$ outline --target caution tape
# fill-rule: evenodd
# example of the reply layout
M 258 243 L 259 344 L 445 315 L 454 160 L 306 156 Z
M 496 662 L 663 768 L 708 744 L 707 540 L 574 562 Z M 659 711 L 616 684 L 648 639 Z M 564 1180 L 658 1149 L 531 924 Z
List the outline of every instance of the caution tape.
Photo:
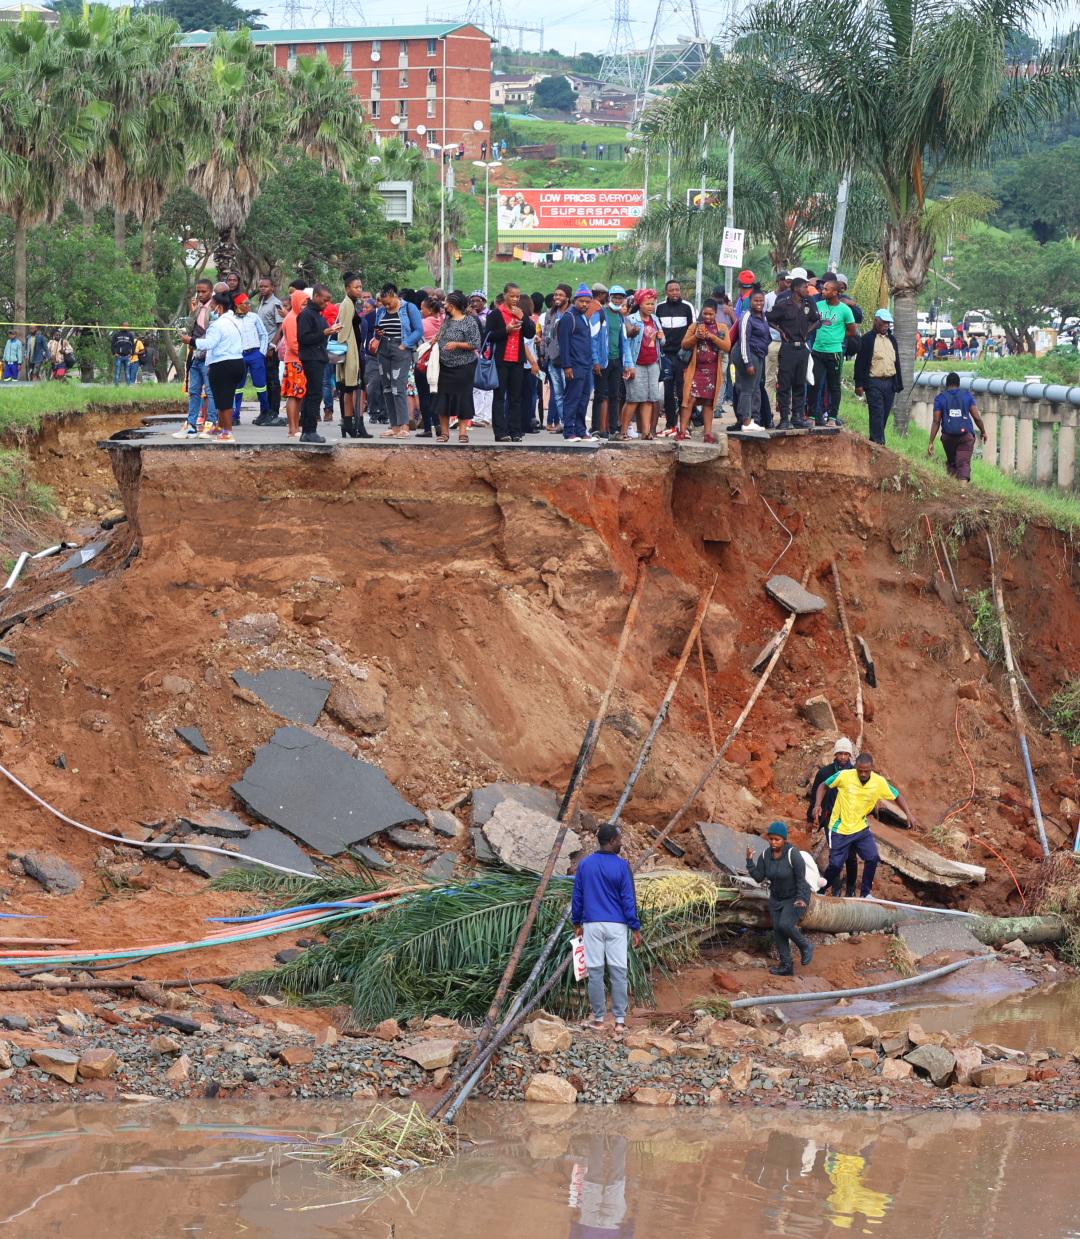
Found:
M 177 332 L 182 329 L 178 326 L 146 326 L 87 324 L 67 323 L 48 323 L 39 321 L 29 322 L 11 322 L 0 320 L 0 327 L 21 327 L 58 328 L 103 331 L 128 330 L 135 332 Z

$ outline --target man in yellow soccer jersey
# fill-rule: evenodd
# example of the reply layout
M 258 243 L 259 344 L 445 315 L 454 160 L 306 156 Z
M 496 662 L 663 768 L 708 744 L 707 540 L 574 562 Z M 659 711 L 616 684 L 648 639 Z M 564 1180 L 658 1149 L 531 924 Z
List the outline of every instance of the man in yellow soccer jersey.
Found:
M 836 790 L 836 798 L 828 828 L 830 849 L 828 866 L 823 876 L 830 885 L 838 880 L 852 848 L 863 862 L 861 898 L 869 898 L 879 859 L 879 853 L 867 820 L 879 801 L 895 801 L 907 816 L 910 828 L 918 828 L 918 823 L 901 793 L 873 770 L 873 758 L 865 751 L 858 756 L 854 768 L 840 770 L 819 784 L 811 816 L 816 820 L 820 813 L 822 800 L 827 789 Z

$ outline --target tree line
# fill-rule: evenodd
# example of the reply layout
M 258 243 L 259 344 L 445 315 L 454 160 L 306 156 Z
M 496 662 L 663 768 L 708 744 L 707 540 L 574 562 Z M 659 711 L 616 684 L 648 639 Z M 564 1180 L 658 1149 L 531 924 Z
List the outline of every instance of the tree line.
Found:
M 212 260 L 221 271 L 237 269 L 248 283 L 262 270 L 324 278 L 339 264 L 355 265 L 362 249 L 382 264 L 375 274 L 393 276 L 415 263 L 429 246 L 438 201 L 424 184 L 422 156 L 395 142 L 376 147 L 347 76 L 323 57 L 299 60 L 292 72 L 275 67 L 270 49 L 256 45 L 247 29 L 216 33 L 207 48 L 183 48 L 179 24 L 152 8 L 132 10 L 94 6 L 60 13 L 58 24 L 46 25 L 33 13 L 0 28 L 0 284 L 17 323 L 28 321 L 28 256 L 51 270 L 32 307 L 35 317 L 62 311 L 64 321 L 74 321 L 64 285 L 70 283 L 76 300 L 99 280 L 102 256 L 128 300 L 121 304 L 98 285 L 103 306 L 126 319 L 149 310 L 162 325 L 172 321 L 186 300 L 189 282 Z M 381 179 L 417 180 L 417 226 L 406 228 L 387 223 L 374 184 Z M 62 252 L 74 265 L 71 279 L 53 261 Z

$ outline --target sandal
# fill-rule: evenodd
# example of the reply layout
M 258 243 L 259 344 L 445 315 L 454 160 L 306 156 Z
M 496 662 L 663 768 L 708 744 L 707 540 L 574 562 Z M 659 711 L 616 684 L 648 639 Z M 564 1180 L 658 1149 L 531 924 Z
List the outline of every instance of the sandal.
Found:
M 439 443 L 448 443 L 450 439 L 449 435 L 440 434 L 436 440 Z
M 461 444 L 469 444 L 469 438 L 467 434 L 460 434 L 458 437 L 458 442 Z

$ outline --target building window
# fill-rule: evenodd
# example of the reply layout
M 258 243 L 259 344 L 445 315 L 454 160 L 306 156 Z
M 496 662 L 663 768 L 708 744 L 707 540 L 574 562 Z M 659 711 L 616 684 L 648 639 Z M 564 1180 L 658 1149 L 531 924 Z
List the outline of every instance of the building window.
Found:
M 347 42 L 342 44 L 342 68 L 347 71 L 352 69 L 352 42 Z
M 399 42 L 399 55 L 402 57 L 407 57 L 409 49 L 409 42 L 405 39 L 401 39 Z
M 381 40 L 376 39 L 371 41 L 370 51 L 373 58 L 381 55 Z
M 429 85 L 435 85 L 437 82 L 437 72 L 434 68 L 430 68 L 427 72 L 427 81 Z
M 287 47 L 287 68 L 291 71 L 295 69 L 297 57 L 297 45 L 290 43 Z
M 370 104 L 370 114 L 372 119 L 377 120 L 380 118 L 381 103 L 380 100 L 373 99 Z
M 434 118 L 436 114 L 435 109 L 435 99 L 428 99 L 426 102 L 426 114 L 429 119 Z
M 381 70 L 376 69 L 372 71 L 372 79 L 371 84 L 373 92 L 381 89 Z
M 398 114 L 403 118 L 407 117 L 408 113 L 408 100 L 404 99 L 400 99 L 398 107 Z
M 427 56 L 435 56 L 437 52 L 437 39 L 433 38 L 429 38 L 427 41 Z
M 408 70 L 403 70 L 399 72 L 399 87 L 404 89 L 408 87 L 409 83 L 408 78 Z

